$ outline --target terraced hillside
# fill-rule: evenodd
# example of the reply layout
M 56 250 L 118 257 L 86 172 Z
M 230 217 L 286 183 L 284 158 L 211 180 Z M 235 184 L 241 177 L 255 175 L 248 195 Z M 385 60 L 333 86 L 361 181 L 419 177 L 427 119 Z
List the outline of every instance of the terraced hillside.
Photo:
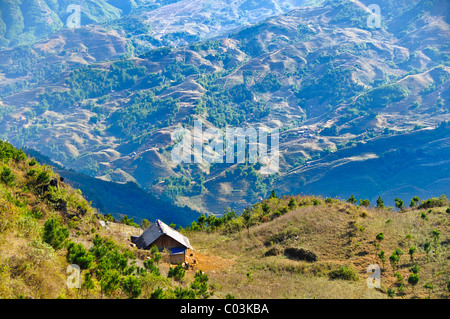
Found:
M 128 57 L 108 62 L 117 52 L 124 52 L 123 45 L 103 57 L 89 58 L 91 50 L 70 57 L 83 57 L 75 71 L 68 67 L 55 71 L 47 80 L 37 78 L 32 86 L 10 75 L 4 77 L 0 134 L 17 145 L 33 148 L 68 168 L 102 179 L 121 183 L 132 181 L 158 196 L 201 211 L 220 214 L 228 206 L 240 209 L 267 195 L 274 188 L 288 194 L 303 192 L 346 198 L 357 191 L 373 200 L 379 195 L 391 196 L 398 191 L 401 196 L 435 196 L 448 192 L 447 143 L 449 112 L 448 1 L 381 1 L 382 28 L 372 30 L 367 24 L 369 1 L 355 2 L 349 1 L 317 3 L 287 12 L 211 40 L 157 49 L 144 53 L 112 27 L 107 33 L 99 30 L 100 37 L 110 37 L 111 43 L 127 43 Z M 272 127 L 280 130 L 280 169 L 278 174 L 263 175 L 260 165 L 190 164 L 176 165 L 171 158 L 173 143 L 170 136 L 178 126 L 191 127 L 194 119 L 201 119 L 205 127 Z M 167 26 L 171 33 L 181 23 L 171 19 Z M 414 180 L 402 177 L 417 173 L 422 178 Z M 72 32 L 89 32 L 94 27 L 86 27 Z M 170 4 L 167 8 L 180 8 L 182 2 Z M 205 34 L 216 34 L 212 27 Z M 408 151 L 419 146 L 417 153 Z M 168 12 L 164 6 L 158 12 Z M 349 182 L 342 188 L 342 180 Z

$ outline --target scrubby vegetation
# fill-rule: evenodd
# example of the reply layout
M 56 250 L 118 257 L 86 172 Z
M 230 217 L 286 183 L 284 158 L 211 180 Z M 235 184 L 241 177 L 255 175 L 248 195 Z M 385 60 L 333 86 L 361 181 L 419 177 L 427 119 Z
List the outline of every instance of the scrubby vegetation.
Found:
M 155 247 L 148 251 L 137 250 L 121 235 L 124 227 L 138 230 L 139 225 L 124 215 L 117 233 L 100 226 L 100 219 L 116 225 L 112 216 L 100 216 L 82 196 L 80 192 L 69 187 L 48 167 L 41 165 L 4 141 L 0 145 L 1 164 L 6 170 L 0 188 L 0 237 L 1 241 L 0 270 L 0 292 L 2 298 L 34 297 L 40 298 L 208 298 L 213 294 L 221 298 L 244 297 L 336 297 L 337 289 L 352 298 L 414 297 L 429 298 L 446 298 L 448 278 L 448 202 L 445 196 L 435 199 L 417 201 L 417 206 L 395 211 L 380 205 L 382 198 L 377 203 L 378 208 L 372 208 L 351 196 L 348 202 L 335 199 L 310 196 L 279 196 L 273 190 L 266 199 L 239 213 L 228 208 L 222 216 L 202 215 L 187 228 L 177 228 L 191 239 L 191 244 L 224 263 L 220 272 L 202 271 L 213 266 L 202 260 L 195 272 L 179 265 L 168 267 L 161 252 Z M 369 264 L 380 264 L 382 288 L 360 293 L 365 284 L 366 269 Z M 77 264 L 81 270 L 81 289 L 69 289 L 66 284 L 66 269 L 68 264 Z M 419 206 L 433 206 L 428 210 L 426 219 L 421 218 Z M 267 282 L 284 284 L 267 292 Z M 14 176 L 12 184 L 9 176 Z
M 431 211 L 427 222 L 422 219 L 416 208 L 404 208 L 398 211 L 380 205 L 383 199 L 379 198 L 377 207 L 372 208 L 351 196 L 348 202 L 335 199 L 310 196 L 288 196 L 278 197 L 274 191 L 268 198 L 239 213 L 229 209 L 221 216 L 203 215 L 189 226 L 181 230 L 196 244 L 206 248 L 212 253 L 228 258 L 237 258 L 235 270 L 223 279 L 219 276 L 212 276 L 211 280 L 216 281 L 228 288 L 233 296 L 266 296 L 259 286 L 265 283 L 300 276 L 295 286 L 284 284 L 290 287 L 273 293 L 278 297 L 296 294 L 306 296 L 338 297 L 332 292 L 334 285 L 340 285 L 339 298 L 344 288 L 348 289 L 347 298 L 368 298 L 365 294 L 351 290 L 357 287 L 365 288 L 367 275 L 366 270 L 369 265 L 376 264 L 381 268 L 381 287 L 369 293 L 371 298 L 447 298 L 446 286 L 448 278 L 448 247 L 441 234 L 448 238 L 447 204 L 441 195 L 441 207 Z M 243 291 L 233 287 L 237 280 L 231 276 L 242 276 L 241 282 L 248 281 L 249 290 L 238 284 Z M 326 285 L 330 290 L 327 294 L 322 290 L 305 287 L 305 281 L 312 285 Z M 233 280 L 233 285 L 227 285 L 227 281 Z M 428 199 L 420 202 L 427 203 Z
M 208 281 L 208 276 L 200 271 L 188 279 L 178 274 L 180 266 L 168 271 L 170 275 L 175 270 L 177 283 L 164 273 L 160 271 L 161 253 L 154 249 L 146 253 L 127 247 L 125 243 L 101 227 L 99 221 L 104 220 L 110 223 L 114 221 L 111 215 L 102 217 L 82 196 L 81 192 L 65 184 L 49 167 L 41 165 L 33 158 L 28 158 L 23 151 L 15 149 L 8 143 L 0 141 L 0 162 L 3 168 L 2 180 L 0 187 L 0 298 L 150 298 L 159 292 L 159 297 L 174 298 L 206 298 L 210 296 Z M 69 264 L 79 265 L 81 272 L 81 284 L 79 289 L 70 289 L 66 283 L 67 276 L 66 269 Z M 132 219 L 124 215 L 121 220 L 123 227 L 140 228 Z M 179 280 L 185 281 L 180 286 Z

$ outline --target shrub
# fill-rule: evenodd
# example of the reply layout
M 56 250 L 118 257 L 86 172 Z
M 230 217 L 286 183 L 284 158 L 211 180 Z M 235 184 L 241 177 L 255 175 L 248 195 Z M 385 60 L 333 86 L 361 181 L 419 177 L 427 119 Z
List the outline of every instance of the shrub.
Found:
M 43 238 L 44 241 L 49 244 L 56 250 L 60 249 L 64 246 L 65 242 L 69 235 L 67 228 L 63 227 L 57 219 L 51 218 L 46 221 L 44 225 L 44 229 Z
M 143 262 L 145 269 L 146 269 L 151 273 L 157 276 L 161 275 L 160 274 L 159 268 L 155 265 L 154 260 L 150 259 L 147 260 Z
M 404 279 L 402 275 L 400 273 L 396 272 L 395 271 L 394 275 L 397 279 L 398 282 L 402 282 Z
M 39 173 L 36 179 L 36 183 L 39 184 L 45 184 L 49 183 L 50 179 L 50 177 L 49 173 L 43 171 Z
M 125 277 L 122 282 L 122 290 L 127 294 L 130 299 L 134 298 L 138 298 L 141 294 L 142 290 L 140 281 L 136 276 L 130 275 L 126 277 Z
M 413 261 L 414 259 L 414 255 L 416 251 L 417 250 L 415 246 L 412 246 L 410 247 L 408 252 L 410 256 L 410 260 Z
M 77 264 L 82 269 L 89 269 L 92 265 L 93 259 L 94 261 L 94 256 L 86 250 L 82 244 L 76 244 L 72 242 L 68 245 L 67 260 L 68 262 L 73 264 Z
M 425 220 L 429 220 L 428 219 L 426 212 L 420 212 L 420 217 Z
M 210 295 L 207 290 L 208 290 L 208 286 L 207 283 L 209 279 L 207 275 L 200 270 L 195 274 L 194 280 L 191 284 L 191 289 L 196 292 L 194 293 L 198 296 L 202 296 L 205 299 L 209 297 Z
M 34 237 L 40 231 L 40 227 L 36 219 L 31 216 L 27 215 L 20 217 L 17 221 L 18 230 L 23 237 Z
M 350 267 L 348 266 L 342 266 L 337 269 L 329 272 L 329 278 L 333 280 L 338 279 L 353 281 L 357 281 L 359 278 L 356 271 Z
M 0 180 L 5 184 L 8 186 L 12 186 L 14 183 L 15 177 L 10 168 L 6 167 L 5 166 L 0 174 Z
M 367 199 L 361 200 L 361 198 L 359 202 L 360 206 L 367 207 L 371 206 L 370 205 L 370 201 Z
M 433 198 L 422 201 L 420 205 L 418 207 L 419 209 L 423 209 L 437 207 L 442 207 L 447 205 L 448 201 L 447 197 L 444 195 L 442 195 L 438 198 Z
M 30 249 L 28 253 L 28 257 L 32 259 L 33 263 L 37 264 L 41 264 L 42 262 L 46 261 L 55 257 L 55 252 L 53 248 L 48 244 L 40 240 L 34 240 L 29 244 L 31 249 Z
M 183 279 L 185 275 L 185 271 L 179 262 L 176 267 L 172 268 L 170 268 L 168 274 L 168 278 L 172 278 L 177 281 L 181 281 Z
M 356 198 L 353 196 L 355 195 L 351 195 L 347 201 L 348 202 L 352 204 L 356 204 L 357 202 Z
M 150 299 L 165 299 L 165 294 L 162 288 L 159 287 L 153 291 L 150 296 Z
M 113 292 L 119 288 L 120 282 L 120 276 L 118 271 L 114 269 L 110 270 L 109 270 L 104 273 L 100 282 L 101 290 L 102 288 L 102 293 L 107 294 L 105 295 L 110 296 Z
M 411 273 L 408 278 L 408 283 L 412 285 L 413 287 L 417 285 L 420 280 L 420 276 L 419 275 L 415 273 Z
M 393 298 L 395 295 L 395 289 L 391 288 L 388 288 L 387 293 L 389 297 Z

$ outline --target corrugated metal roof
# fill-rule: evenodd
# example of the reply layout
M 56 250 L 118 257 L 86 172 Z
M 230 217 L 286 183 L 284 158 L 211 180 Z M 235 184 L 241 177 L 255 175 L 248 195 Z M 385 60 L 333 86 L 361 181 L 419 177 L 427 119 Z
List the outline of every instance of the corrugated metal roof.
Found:
M 137 248 L 143 249 L 147 247 L 157 239 L 164 234 L 172 238 L 187 248 L 193 249 L 190 244 L 189 239 L 178 232 L 164 223 L 160 220 L 155 220 L 157 221 L 144 231 L 135 241 Z

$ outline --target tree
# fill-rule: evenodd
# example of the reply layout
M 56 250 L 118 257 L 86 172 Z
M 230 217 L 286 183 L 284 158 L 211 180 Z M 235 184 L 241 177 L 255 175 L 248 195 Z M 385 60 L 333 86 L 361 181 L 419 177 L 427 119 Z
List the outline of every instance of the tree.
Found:
M 278 198 L 274 190 L 272 190 L 270 195 L 269 198 L 269 199 L 272 198 Z
M 294 209 L 297 205 L 294 199 L 294 198 L 291 197 L 290 202 L 289 200 L 288 206 L 290 210 Z
M 43 171 L 39 173 L 37 177 L 36 182 L 38 185 L 41 184 L 45 184 L 49 183 L 50 179 L 50 178 L 49 174 L 45 171 Z
M 364 207 L 368 207 L 370 206 L 370 202 L 369 199 L 367 199 L 361 200 L 360 198 L 359 205 Z
M 417 196 L 413 197 L 411 200 L 410 207 L 416 207 L 418 203 L 420 200 L 421 199 Z
M 408 283 L 412 285 L 412 289 L 414 293 L 414 288 L 418 283 L 420 280 L 420 276 L 418 274 L 412 273 L 411 273 L 408 278 Z
M 249 229 L 252 225 L 252 219 L 253 215 L 251 210 L 247 207 L 248 208 L 245 208 L 242 214 L 242 216 L 244 220 L 244 224 L 247 230 L 249 237 Z
M 65 244 L 65 242 L 69 235 L 67 228 L 63 227 L 57 219 L 51 218 L 46 221 L 44 225 L 43 240 L 44 241 L 52 246 L 56 250 L 62 248 Z
M 403 200 L 402 200 L 397 197 L 396 197 L 394 201 L 395 201 L 395 205 L 399 210 L 403 210 L 404 206 L 404 204 Z
M 122 282 L 122 290 L 127 294 L 130 299 L 137 298 L 141 295 L 142 291 L 141 284 L 139 279 L 133 275 L 130 275 L 124 278 Z
M 72 242 L 68 245 L 67 260 L 70 263 L 77 264 L 80 268 L 81 269 L 89 269 L 92 265 L 93 259 L 94 261 L 94 256 L 86 250 L 82 244 L 77 244 Z
M 421 268 L 416 262 L 410 269 L 411 272 L 415 274 L 418 274 Z
M 15 178 L 15 177 L 10 168 L 6 167 L 4 167 L 0 175 L 0 178 L 2 182 L 8 186 L 12 186 L 14 182 Z
M 381 197 L 382 196 L 378 196 L 377 202 L 376 200 L 377 206 L 375 207 L 379 208 L 383 208 L 385 207 L 384 202 Z
M 151 273 L 154 275 L 159 276 L 160 274 L 159 268 L 155 265 L 155 261 L 151 259 L 149 259 L 145 261 L 144 260 L 143 264 L 145 268 L 146 269 Z
M 101 288 L 101 292 L 109 296 L 120 287 L 120 275 L 118 271 L 114 269 L 112 269 L 105 271 L 104 274 L 103 273 L 100 283 Z
M 184 277 L 185 275 L 185 271 L 179 262 L 175 267 L 169 269 L 168 276 L 168 278 L 172 278 L 177 281 L 181 281 Z
M 207 275 L 200 270 L 195 274 L 194 278 L 195 278 L 193 282 L 191 284 L 191 289 L 194 290 L 197 296 L 201 296 L 205 299 L 206 299 L 211 295 L 207 292 L 208 288 L 208 287 L 207 283 L 209 279 Z
M 197 222 L 201 229 L 204 230 L 206 220 L 206 216 L 205 214 L 201 214 L 198 219 L 198 222 Z
M 352 204 L 356 204 L 357 202 L 357 201 L 353 194 L 352 194 L 347 201 L 348 202 Z
M 435 251 L 436 256 L 437 255 L 439 254 L 440 242 L 440 231 L 436 230 L 433 230 L 432 233 L 433 243 L 433 247 Z
M 143 219 L 141 225 L 142 223 L 142 228 L 145 229 L 146 229 L 150 226 L 150 222 L 146 219 Z
M 427 238 L 424 244 L 424 252 L 425 250 L 427 257 L 427 261 L 429 258 L 429 253 L 431 250 L 431 244 Z
M 397 269 L 400 262 L 401 255 L 403 255 L 403 252 L 398 248 L 396 248 L 393 252 L 391 256 L 390 255 L 389 260 L 391 264 L 391 265 L 394 270 Z
M 378 253 L 378 257 L 379 257 L 382 263 L 383 268 L 384 270 L 385 259 L 386 261 L 385 257 L 385 253 L 384 251 L 380 251 L 380 253 Z
M 269 213 L 270 211 L 270 207 L 267 202 L 264 202 L 262 205 L 262 209 L 265 214 Z
M 416 251 L 416 247 L 414 246 L 412 246 L 410 247 L 408 252 L 410 256 L 410 260 L 413 261 L 414 261 L 414 254 Z
M 81 287 L 87 291 L 91 290 L 95 288 L 95 286 L 94 282 L 92 278 L 92 274 L 90 272 L 86 272 L 84 276 L 84 280 L 81 286 Z
M 150 299 L 165 299 L 165 295 L 164 292 L 162 288 L 159 287 L 153 291 L 150 296 Z

